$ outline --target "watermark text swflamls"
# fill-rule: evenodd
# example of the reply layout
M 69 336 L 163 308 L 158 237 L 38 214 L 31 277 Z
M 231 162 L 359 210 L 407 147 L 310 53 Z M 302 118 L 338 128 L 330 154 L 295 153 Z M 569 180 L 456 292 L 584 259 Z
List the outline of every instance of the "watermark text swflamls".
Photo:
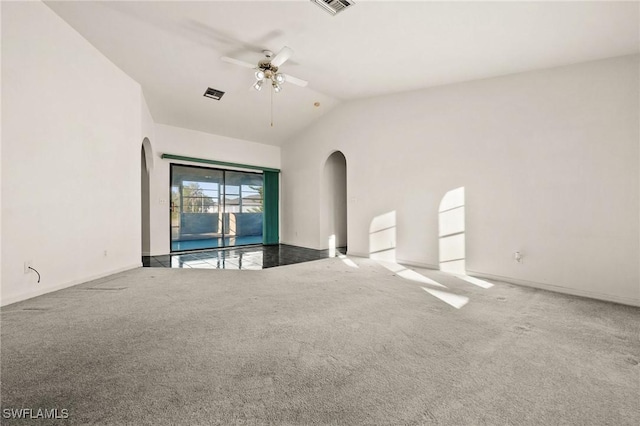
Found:
M 7 419 L 28 419 L 32 420 L 41 419 L 69 419 L 69 410 L 65 408 L 60 409 L 56 408 L 49 409 L 43 408 L 31 409 L 33 408 L 2 408 L 2 418 Z

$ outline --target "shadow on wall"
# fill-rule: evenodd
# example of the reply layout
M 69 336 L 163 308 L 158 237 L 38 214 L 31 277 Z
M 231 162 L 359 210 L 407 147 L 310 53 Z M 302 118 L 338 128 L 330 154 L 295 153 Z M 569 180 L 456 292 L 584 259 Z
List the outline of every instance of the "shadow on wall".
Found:
M 369 245 L 369 257 L 380 265 L 392 272 L 397 276 L 404 279 L 429 286 L 430 287 L 420 287 L 425 291 L 433 296 L 455 308 L 459 309 L 468 303 L 469 299 L 465 296 L 458 295 L 442 290 L 448 287 L 413 270 L 407 268 L 401 265 L 396 262 L 396 211 L 392 211 L 375 217 L 370 224 Z M 437 290 L 432 288 L 433 286 L 439 289 Z
M 375 217 L 371 222 L 369 232 L 369 258 L 401 278 L 422 284 L 421 289 L 445 303 L 457 309 L 463 308 L 469 301 L 469 297 L 452 293 L 448 287 L 426 276 L 397 263 L 396 258 L 396 210 Z M 467 276 L 464 269 L 465 262 L 464 229 L 464 187 L 447 192 L 439 207 L 439 226 L 440 264 L 441 270 L 466 282 L 485 289 L 491 288 L 493 284 L 473 277 Z
M 466 275 L 465 210 L 465 187 L 460 187 L 447 192 L 441 201 L 439 208 L 439 254 L 440 270 L 451 274 L 460 279 L 479 287 L 486 289 L 493 287 L 493 284 L 477 278 Z
M 460 187 L 447 192 L 442 199 L 439 206 L 439 262 L 440 270 L 447 272 L 458 274 L 465 274 L 466 270 L 465 257 L 465 191 L 464 187 Z
M 370 224 L 369 245 L 369 257 L 374 260 L 379 260 L 395 262 L 396 258 L 396 210 L 375 217 Z

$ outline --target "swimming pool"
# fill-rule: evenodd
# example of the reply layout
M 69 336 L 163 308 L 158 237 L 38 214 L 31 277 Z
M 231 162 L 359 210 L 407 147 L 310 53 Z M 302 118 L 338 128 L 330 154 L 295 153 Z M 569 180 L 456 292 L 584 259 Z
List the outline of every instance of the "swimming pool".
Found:
M 214 238 L 191 240 L 175 240 L 171 242 L 171 252 L 179 251 L 194 250 L 212 248 L 217 248 L 258 244 L 262 244 L 263 240 L 262 235 L 256 236 L 246 236 L 236 237 Z

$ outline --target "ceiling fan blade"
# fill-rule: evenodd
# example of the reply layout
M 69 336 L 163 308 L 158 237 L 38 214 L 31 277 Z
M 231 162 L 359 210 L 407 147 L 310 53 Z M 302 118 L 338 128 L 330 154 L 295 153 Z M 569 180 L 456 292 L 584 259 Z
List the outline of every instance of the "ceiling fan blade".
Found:
M 256 65 L 243 61 L 228 57 L 221 57 L 220 59 L 225 62 L 232 64 L 237 65 L 248 68 L 255 69 Z
M 303 80 L 289 75 L 288 74 L 284 74 L 285 78 L 285 82 L 293 84 L 301 87 L 305 87 L 308 85 L 308 81 Z
M 278 67 L 280 66 L 291 57 L 293 53 L 292 49 L 286 46 L 285 45 L 271 61 L 271 65 Z

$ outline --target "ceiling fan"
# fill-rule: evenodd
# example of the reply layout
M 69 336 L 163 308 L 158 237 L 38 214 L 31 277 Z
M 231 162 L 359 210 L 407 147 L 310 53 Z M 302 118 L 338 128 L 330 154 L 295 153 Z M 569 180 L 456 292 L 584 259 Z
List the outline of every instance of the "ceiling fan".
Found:
M 276 93 L 280 92 L 282 88 L 282 84 L 286 82 L 302 87 L 306 87 L 309 83 L 307 81 L 279 72 L 279 67 L 287 61 L 293 55 L 293 50 L 285 45 L 274 57 L 272 51 L 264 50 L 265 59 L 260 60 L 257 65 L 252 64 L 244 61 L 228 57 L 221 57 L 222 61 L 232 64 L 256 70 L 255 71 L 256 82 L 252 87 L 259 92 L 266 81 L 270 81 L 273 88 Z

